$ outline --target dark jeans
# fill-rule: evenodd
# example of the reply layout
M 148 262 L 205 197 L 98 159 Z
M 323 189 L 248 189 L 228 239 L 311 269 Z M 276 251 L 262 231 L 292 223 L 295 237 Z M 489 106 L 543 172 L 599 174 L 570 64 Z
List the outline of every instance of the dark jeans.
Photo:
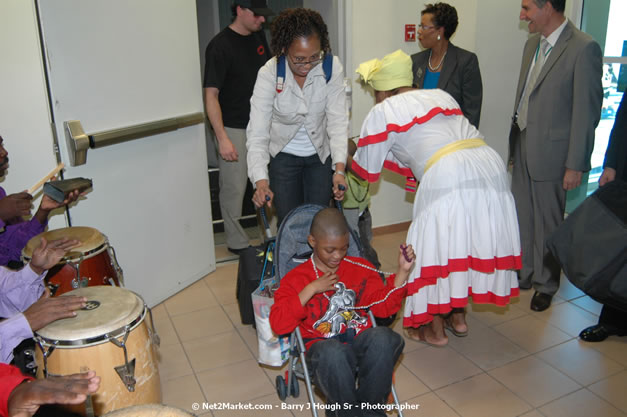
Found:
M 300 157 L 285 153 L 279 153 L 269 162 L 269 174 L 270 186 L 274 194 L 273 203 L 276 209 L 279 225 L 288 213 L 293 209 L 305 203 L 311 203 L 327 207 L 332 196 L 332 168 L 331 157 L 327 158 L 326 162 L 322 164 L 317 154 L 307 157 Z
M 328 407 L 336 404 L 340 405 L 336 411 L 326 410 L 326 416 L 356 417 L 367 416 L 385 416 L 385 410 L 373 410 L 361 409 L 361 403 L 378 404 L 386 404 L 391 389 L 393 370 L 403 350 L 404 341 L 399 334 L 386 327 L 369 328 L 362 332 L 350 343 L 345 344 L 336 339 L 330 339 L 317 342 L 310 347 L 306 354 L 307 365 L 315 383 L 325 395 Z M 345 404 L 353 405 L 351 409 L 341 406 Z M 356 376 L 358 381 L 358 388 L 356 388 Z

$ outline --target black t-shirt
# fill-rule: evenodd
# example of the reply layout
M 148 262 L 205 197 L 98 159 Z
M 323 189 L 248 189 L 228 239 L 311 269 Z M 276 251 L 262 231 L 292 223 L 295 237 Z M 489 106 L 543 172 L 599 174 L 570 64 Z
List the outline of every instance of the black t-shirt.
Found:
M 249 120 L 250 102 L 259 68 L 263 66 L 271 56 L 263 31 L 256 32 L 246 36 L 241 35 L 227 27 L 213 38 L 207 47 L 203 87 L 214 87 L 219 89 L 219 102 L 221 107 L 223 123 L 226 127 L 237 128 L 246 128 Z

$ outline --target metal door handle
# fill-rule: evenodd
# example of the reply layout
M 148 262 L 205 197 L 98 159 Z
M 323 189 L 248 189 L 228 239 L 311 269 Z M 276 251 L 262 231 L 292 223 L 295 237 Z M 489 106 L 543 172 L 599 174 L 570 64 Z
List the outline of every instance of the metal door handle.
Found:
M 126 127 L 90 134 L 85 133 L 80 121 L 76 120 L 64 121 L 64 127 L 71 166 L 76 166 L 86 164 L 87 150 L 90 148 L 95 149 L 128 141 L 179 129 L 185 127 L 204 122 L 204 113 L 194 113 L 188 115 L 182 116 Z

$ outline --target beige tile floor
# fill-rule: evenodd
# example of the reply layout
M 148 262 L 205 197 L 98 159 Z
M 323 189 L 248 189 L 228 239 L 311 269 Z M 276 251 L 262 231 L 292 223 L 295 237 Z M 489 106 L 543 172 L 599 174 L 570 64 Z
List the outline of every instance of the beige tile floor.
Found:
M 597 322 L 600 306 L 564 279 L 550 309 L 541 313 L 532 312 L 528 307 L 533 292 L 525 291 L 505 309 L 471 304 L 468 309 L 469 336 L 464 338 L 449 336 L 450 344 L 444 348 L 434 348 L 408 340 L 395 375 L 400 402 L 419 405 L 419 409 L 404 412 L 407 417 L 507 417 L 512 416 L 539 417 L 610 417 L 627 416 L 627 338 L 613 337 L 599 344 L 583 343 L 576 338 L 580 330 Z M 252 328 L 241 324 L 235 294 L 237 262 L 220 265 L 217 270 L 154 308 L 156 325 L 161 337 L 160 366 L 164 402 L 191 411 L 194 403 L 244 403 L 273 405 L 272 411 L 199 410 L 196 414 L 206 416 L 309 416 L 312 412 L 282 409 L 274 387 L 274 377 L 284 371 L 260 366 L 256 363 L 257 336 Z M 403 241 L 404 232 L 374 237 L 374 243 L 386 271 L 395 271 L 398 244 Z M 300 398 L 288 400 L 288 404 L 302 404 L 307 401 L 302 381 Z M 392 327 L 402 333 L 402 325 L 398 320 Z

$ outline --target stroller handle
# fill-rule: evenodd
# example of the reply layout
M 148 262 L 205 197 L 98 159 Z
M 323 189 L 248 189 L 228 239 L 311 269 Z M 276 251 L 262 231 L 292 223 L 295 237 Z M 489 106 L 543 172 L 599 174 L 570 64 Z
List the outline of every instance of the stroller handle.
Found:
M 266 237 L 268 239 L 272 239 L 272 234 L 267 217 L 266 211 L 265 209 L 265 205 L 260 208 L 260 213 L 262 220 Z M 271 197 L 267 196 L 266 197 L 266 201 L 269 201 Z
M 340 212 L 343 212 L 343 209 L 341 201 L 337 200 L 334 200 L 336 207 Z M 343 184 L 339 184 L 337 188 L 341 191 L 345 191 L 346 189 L 346 188 Z

